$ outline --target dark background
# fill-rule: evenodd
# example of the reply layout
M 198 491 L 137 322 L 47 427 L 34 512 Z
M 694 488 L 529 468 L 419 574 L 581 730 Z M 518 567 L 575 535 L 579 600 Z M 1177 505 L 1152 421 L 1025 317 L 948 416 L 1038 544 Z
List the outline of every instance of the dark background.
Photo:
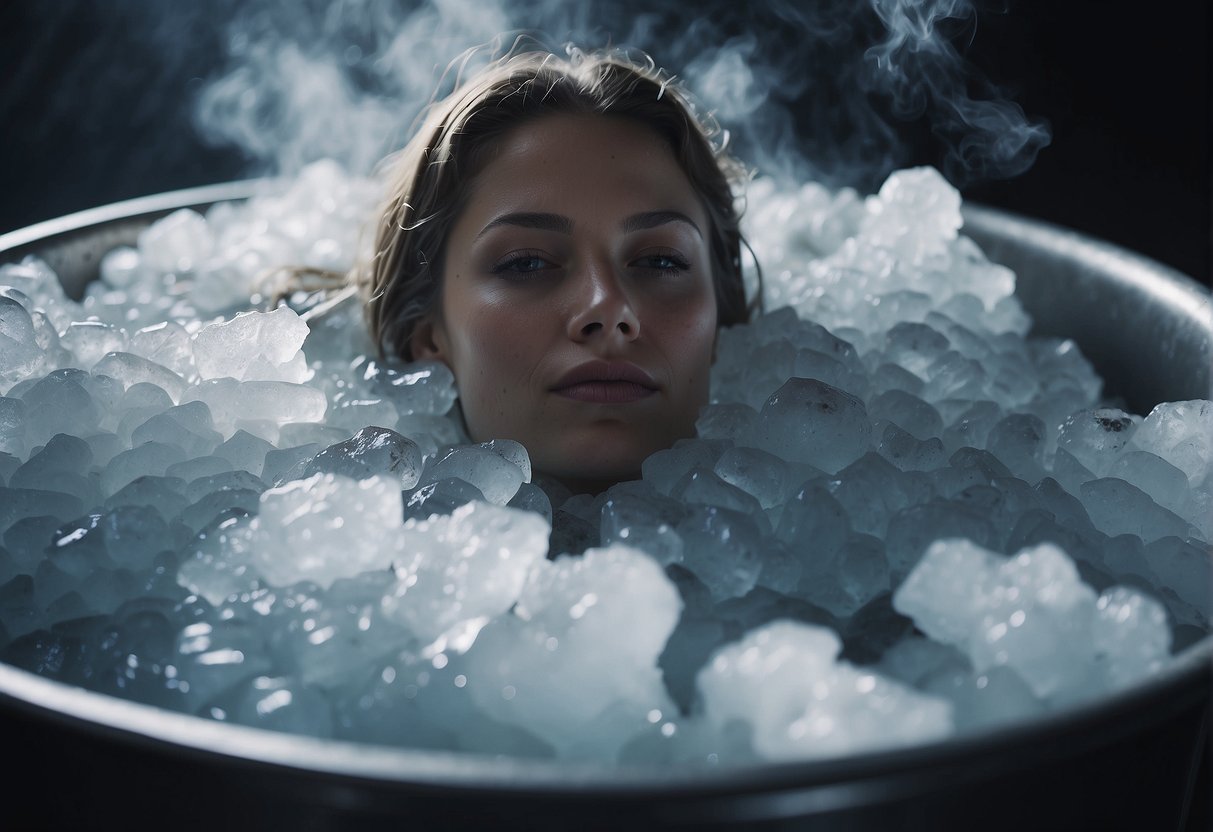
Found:
M 1033 2 L 1010 0 L 1003 14 L 982 5 L 965 54 L 1030 115 L 1048 120 L 1054 137 L 1028 172 L 1010 180 L 972 184 L 964 189 L 967 198 L 1069 226 L 1153 257 L 1209 284 L 1210 280 L 1210 45 L 1208 0 L 1182 0 L 1152 8 L 1125 2 Z M 9 0 L 0 12 L 0 233 L 77 210 L 140 195 L 240 178 L 257 172 L 239 150 L 206 146 L 191 128 L 191 112 L 197 91 L 222 67 L 223 19 L 235 6 L 235 0 L 189 3 L 81 0 Z M 942 153 L 924 121 L 903 125 L 910 162 L 938 163 Z

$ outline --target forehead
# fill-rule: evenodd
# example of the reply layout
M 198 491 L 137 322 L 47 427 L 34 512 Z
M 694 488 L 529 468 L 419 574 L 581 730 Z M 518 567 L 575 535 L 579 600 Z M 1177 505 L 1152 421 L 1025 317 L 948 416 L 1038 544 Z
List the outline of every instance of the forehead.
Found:
M 494 154 L 473 182 L 465 213 L 477 218 L 510 210 L 543 210 L 591 220 L 609 214 L 624 214 L 663 208 L 681 210 L 700 222 L 705 219 L 699 198 L 666 140 L 653 129 L 637 121 L 614 116 L 561 114 L 542 117 L 513 129 L 500 138 Z

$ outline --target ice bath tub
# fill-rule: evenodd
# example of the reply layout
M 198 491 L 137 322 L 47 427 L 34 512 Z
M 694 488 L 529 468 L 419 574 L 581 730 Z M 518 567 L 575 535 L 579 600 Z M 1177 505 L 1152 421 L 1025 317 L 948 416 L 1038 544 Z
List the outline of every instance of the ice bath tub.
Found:
M 5 790 L 5 816 L 14 827 L 96 825 L 104 818 L 140 826 L 341 829 L 407 825 L 419 829 L 526 829 L 713 828 L 845 830 L 1058 828 L 1205 829 L 1209 821 L 1208 728 L 1213 637 L 1205 637 L 1149 682 L 1087 706 L 1054 713 L 1006 729 L 905 750 L 808 763 L 752 765 L 718 770 L 612 768 L 380 748 L 273 733 L 176 714 L 78 689 L 0 664 L 0 732 L 11 771 Z M 964 232 L 1019 276 L 1017 293 L 1040 333 L 1072 337 L 1131 411 L 1145 413 L 1158 401 L 1213 397 L 1213 300 L 1206 289 L 1157 263 L 1068 231 L 993 210 L 969 206 Z M 87 211 L 0 236 L 0 263 L 35 254 L 50 262 L 71 295 L 96 276 L 101 256 L 116 245 L 133 244 L 140 229 L 173 210 L 248 197 L 254 183 L 233 183 L 156 196 Z

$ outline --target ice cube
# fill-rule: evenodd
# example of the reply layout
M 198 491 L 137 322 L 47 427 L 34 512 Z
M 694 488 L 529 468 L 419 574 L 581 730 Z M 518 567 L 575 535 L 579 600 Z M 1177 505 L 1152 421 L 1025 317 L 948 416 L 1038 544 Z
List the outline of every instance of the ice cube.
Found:
M 828 629 L 789 621 L 777 621 L 747 634 L 741 641 L 720 649 L 697 676 L 704 716 L 721 734 L 732 720 L 748 725 L 752 746 L 761 758 L 780 760 L 833 756 L 886 745 L 909 745 L 943 737 L 952 730 L 951 706 L 943 700 L 922 695 L 872 670 L 836 661 L 841 645 L 836 634 Z
M 642 478 L 660 493 L 668 496 L 671 491 L 687 472 L 697 467 L 712 469 L 722 450 L 718 443 L 704 440 L 680 440 L 671 448 L 658 451 L 644 460 L 642 464 Z
M 269 453 L 275 450 L 272 444 L 243 430 L 238 430 L 214 449 L 215 455 L 224 459 L 234 468 L 247 471 L 257 476 L 261 476 Z
M 792 468 L 777 456 L 754 448 L 736 447 L 726 450 L 716 462 L 714 472 L 723 480 L 753 496 L 763 509 L 769 509 L 784 501 L 791 486 L 790 479 L 795 475 Z
M 306 362 L 295 360 L 308 334 L 308 325 L 289 307 L 281 306 L 268 313 L 251 311 L 238 314 L 230 320 L 213 323 L 201 328 L 193 337 L 194 359 L 201 379 L 231 378 L 238 381 L 258 380 L 300 383 L 307 377 Z
M 919 167 L 891 173 L 881 187 L 878 194 L 865 202 L 866 213 L 860 229 L 866 243 L 892 250 L 900 258 L 915 266 L 945 253 L 947 243 L 955 240 L 962 223 L 959 192 L 932 167 Z
M 1159 505 L 1140 489 L 1125 481 L 1113 478 L 1101 478 L 1082 484 L 1080 491 L 1081 500 L 1095 526 L 1109 535 L 1132 534 L 1147 542 L 1168 536 L 1186 537 L 1196 532 L 1185 520 Z
M 152 384 L 166 391 L 175 403 L 180 402 L 187 385 L 182 378 L 168 368 L 133 354 L 124 352 L 111 352 L 104 356 L 93 368 L 94 373 L 116 379 L 126 388 L 138 383 L 147 383 Z
M 193 401 L 169 409 L 152 417 L 131 432 L 131 442 L 134 447 L 150 441 L 174 445 L 182 450 L 187 457 L 195 458 L 209 455 L 223 439 L 214 429 L 209 409 L 202 401 Z
M 651 719 L 668 720 L 676 711 L 665 690 L 657 660 L 678 619 L 682 603 L 675 588 L 652 559 L 623 545 L 608 548 L 588 550 L 583 556 L 538 562 L 521 593 L 515 611 L 494 621 L 482 630 L 467 658 L 467 687 L 478 707 L 494 719 L 523 727 L 551 745 L 559 757 L 613 760 L 629 738 L 645 729 Z M 616 637 L 626 630 L 627 639 Z
M 351 576 L 367 570 L 388 568 L 403 553 L 403 540 L 400 535 L 401 499 L 398 483 L 382 477 L 353 480 L 340 475 L 318 474 L 309 478 L 267 490 L 261 495 L 259 516 L 251 522 L 255 536 L 249 547 L 248 558 L 253 568 L 273 584 L 283 586 L 306 579 L 325 588 L 338 578 Z M 346 522 L 355 516 L 359 522 Z
M 1213 402 L 1196 400 L 1162 403 L 1155 407 L 1132 436 L 1130 442 L 1135 447 L 1155 454 L 1185 472 L 1193 485 L 1208 481 L 1213 471 Z
M 699 577 L 709 588 L 714 599 L 720 600 L 743 595 L 755 586 L 762 568 L 763 547 L 760 532 L 754 521 L 745 514 L 713 506 L 694 506 L 677 526 L 676 530 L 683 543 L 682 565 Z
M 73 321 L 61 336 L 60 341 L 61 345 L 72 353 L 75 366 L 85 370 L 92 369 L 107 353 L 123 351 L 127 348 L 127 340 L 125 332 L 115 326 L 99 321 Z
M 311 387 L 282 381 L 269 381 L 261 380 L 238 382 L 229 378 L 205 380 L 187 390 L 182 397 L 181 402 L 202 401 L 210 408 L 217 429 L 226 436 L 231 436 L 240 425 L 248 426 L 250 432 L 272 441 L 277 439 L 276 427 L 293 422 L 316 422 L 323 418 L 327 407 L 327 400 L 322 392 Z M 272 436 L 261 435 L 273 432 Z
M 194 373 L 193 358 L 193 349 L 188 331 L 181 324 L 174 321 L 167 321 L 141 328 L 130 336 L 128 351 L 165 367 L 184 378 L 188 378 Z
M 448 514 L 408 521 L 400 532 L 401 552 L 395 566 L 397 581 L 385 599 L 385 615 L 407 624 L 426 644 L 459 626 L 471 624 L 477 629 L 487 619 L 505 612 L 517 601 L 530 569 L 547 554 L 548 522 L 533 513 L 472 501 Z
M 304 468 L 302 476 L 306 478 L 318 473 L 340 474 L 355 479 L 363 479 L 373 476 L 382 476 L 396 481 L 402 490 L 412 489 L 417 483 L 422 469 L 421 454 L 415 443 L 392 430 L 376 427 L 365 427 L 350 439 L 321 450 Z
M 184 452 L 177 446 L 154 441 L 149 441 L 136 447 L 118 454 L 110 463 L 102 473 L 100 481 L 102 493 L 107 496 L 117 493 L 121 488 L 139 477 L 148 475 L 163 476 L 169 466 L 184 461 Z
M 747 443 L 777 455 L 791 462 L 806 463 L 831 473 L 838 471 L 860 458 L 868 449 L 872 432 L 871 423 L 862 402 L 854 396 L 816 380 L 794 378 L 789 380 L 766 401 Z
M 505 456 L 484 445 L 458 447 L 451 450 L 428 466 L 418 482 L 423 486 L 446 479 L 461 479 L 478 489 L 489 502 L 503 506 L 510 501 L 525 478 L 524 470 Z
M 1140 418 L 1113 408 L 1102 408 L 1081 411 L 1068 418 L 1061 427 L 1058 439 L 1058 448 L 1066 450 L 1081 464 L 1098 476 L 1104 476 L 1111 465 L 1133 436 L 1141 422 Z
M 146 267 L 154 272 L 189 272 L 199 268 L 214 252 L 214 238 L 204 218 L 195 211 L 188 209 L 180 209 L 155 222 L 139 234 L 138 249 Z
M 645 552 L 663 566 L 681 562 L 683 557 L 683 541 L 674 527 L 685 514 L 685 509 L 675 501 L 655 495 L 634 494 L 613 490 L 601 509 L 600 535 L 603 546 L 620 543 Z

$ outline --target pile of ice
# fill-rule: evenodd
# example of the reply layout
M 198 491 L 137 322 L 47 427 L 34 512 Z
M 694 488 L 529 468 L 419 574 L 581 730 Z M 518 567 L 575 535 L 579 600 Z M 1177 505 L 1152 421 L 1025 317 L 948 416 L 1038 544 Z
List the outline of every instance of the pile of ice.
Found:
M 168 216 L 104 259 L 101 278 L 78 303 L 65 297 L 49 267 L 36 260 L 0 267 L 0 658 L 52 678 L 202 716 L 308 734 L 414 747 L 639 763 L 809 758 L 929 741 L 1089 700 L 1147 677 L 1208 630 L 1213 509 L 1213 404 L 1198 401 L 1161 404 L 1143 419 L 1100 399 L 1100 381 L 1070 341 L 1025 339 L 1029 321 L 1012 294 L 1015 278 L 960 234 L 959 196 L 931 169 L 900 171 L 874 197 L 756 181 L 749 196 L 751 237 L 765 270 L 769 315 L 721 334 L 712 392 L 696 436 L 646 460 L 642 477 L 592 498 L 534 482 L 525 448 L 511 441 L 465 444 L 450 373 L 438 364 L 391 365 L 371 356 L 356 301 L 333 304 L 302 296 L 269 312 L 253 311 L 264 271 L 283 264 L 343 269 L 353 261 L 375 188 L 321 163 L 281 192 Z

